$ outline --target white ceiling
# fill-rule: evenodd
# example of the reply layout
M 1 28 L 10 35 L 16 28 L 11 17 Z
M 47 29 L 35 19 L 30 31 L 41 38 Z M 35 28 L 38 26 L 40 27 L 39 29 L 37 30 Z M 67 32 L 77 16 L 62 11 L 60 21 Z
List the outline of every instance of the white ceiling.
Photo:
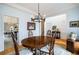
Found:
M 53 16 L 67 11 L 72 8 L 78 6 L 79 4 L 75 3 L 39 3 L 40 14 L 41 13 L 43 15 L 49 16 Z M 22 7 L 23 10 L 23 8 L 27 10 L 28 10 L 32 13 L 37 13 L 38 11 L 38 4 L 36 3 L 17 3 L 12 5 L 16 5 Z M 20 7 L 20 9 L 21 9 L 21 8 Z

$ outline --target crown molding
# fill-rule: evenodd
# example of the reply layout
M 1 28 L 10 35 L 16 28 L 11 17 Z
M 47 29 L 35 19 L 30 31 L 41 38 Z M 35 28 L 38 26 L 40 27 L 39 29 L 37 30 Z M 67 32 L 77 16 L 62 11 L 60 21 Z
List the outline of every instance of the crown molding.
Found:
M 9 3 L 7 4 L 6 2 L 6 6 L 7 5 L 14 8 L 18 9 L 22 11 L 27 12 L 31 14 L 36 14 L 36 13 L 26 8 L 24 8 L 24 7 L 19 5 L 15 3 Z

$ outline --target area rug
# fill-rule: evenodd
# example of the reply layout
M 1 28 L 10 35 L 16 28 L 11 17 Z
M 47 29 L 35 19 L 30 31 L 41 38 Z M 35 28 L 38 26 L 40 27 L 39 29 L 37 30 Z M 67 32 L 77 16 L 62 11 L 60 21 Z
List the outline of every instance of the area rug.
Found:
M 72 55 L 72 53 L 68 51 L 64 48 L 58 45 L 55 45 L 54 48 L 54 55 Z M 27 49 L 29 48 L 24 48 L 20 49 L 20 55 L 32 55 L 32 54 L 30 50 Z M 12 53 L 8 53 L 7 55 L 14 55 L 14 52 L 10 52 Z

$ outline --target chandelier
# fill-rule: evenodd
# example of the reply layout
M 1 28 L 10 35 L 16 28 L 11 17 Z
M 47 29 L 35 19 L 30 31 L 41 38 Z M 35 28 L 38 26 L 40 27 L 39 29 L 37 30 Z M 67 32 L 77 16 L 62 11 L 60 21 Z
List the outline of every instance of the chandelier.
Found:
M 38 4 L 38 14 L 31 18 L 32 21 L 38 22 L 45 21 L 45 16 L 43 16 L 40 14 L 39 3 Z

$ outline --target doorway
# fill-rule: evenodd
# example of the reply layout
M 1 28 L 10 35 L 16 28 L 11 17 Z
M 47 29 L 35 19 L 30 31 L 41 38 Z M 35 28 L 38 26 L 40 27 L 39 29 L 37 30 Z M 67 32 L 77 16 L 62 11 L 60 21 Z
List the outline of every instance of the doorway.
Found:
M 18 38 L 18 31 L 19 25 L 19 21 L 18 17 L 8 16 L 4 16 L 4 49 L 11 48 L 13 47 L 13 43 L 11 35 L 11 27 L 15 27 L 14 28 L 16 27 L 17 29 L 17 40 Z

